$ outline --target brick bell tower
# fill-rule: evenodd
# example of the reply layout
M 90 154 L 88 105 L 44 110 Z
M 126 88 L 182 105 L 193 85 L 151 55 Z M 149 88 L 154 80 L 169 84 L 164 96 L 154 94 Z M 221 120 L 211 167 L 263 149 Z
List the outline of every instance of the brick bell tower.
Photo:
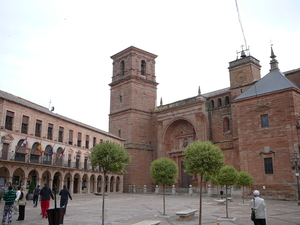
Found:
M 244 50 L 243 51 L 242 49 L 240 58 L 237 58 L 236 60 L 229 63 L 230 83 L 231 95 L 231 99 L 233 100 L 246 90 L 261 78 L 260 71 L 260 65 L 259 60 L 250 55 L 247 56 Z
M 129 172 L 124 177 L 124 192 L 131 192 L 134 184 L 138 191 L 145 185 L 151 185 L 152 181 L 150 173 L 150 166 L 153 159 L 153 154 L 154 150 L 152 146 L 151 135 L 153 130 L 152 123 L 152 112 L 156 108 L 157 86 L 155 74 L 155 58 L 158 56 L 132 46 L 112 56 L 113 62 L 113 72 L 112 81 L 110 84 L 111 90 L 109 124 L 109 132 L 124 139 L 125 141 L 125 147 L 132 157 L 132 161 L 125 169 Z

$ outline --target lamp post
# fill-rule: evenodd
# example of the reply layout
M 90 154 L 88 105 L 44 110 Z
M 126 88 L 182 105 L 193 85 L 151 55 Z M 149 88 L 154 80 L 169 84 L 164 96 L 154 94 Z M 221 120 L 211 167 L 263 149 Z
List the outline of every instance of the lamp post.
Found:
M 298 197 L 298 205 L 300 205 L 300 189 L 299 178 L 300 162 L 300 158 L 298 153 L 296 152 L 294 152 L 293 155 L 294 156 L 290 158 L 290 161 L 292 165 L 292 169 L 295 169 L 295 174 L 297 179 L 297 183 Z

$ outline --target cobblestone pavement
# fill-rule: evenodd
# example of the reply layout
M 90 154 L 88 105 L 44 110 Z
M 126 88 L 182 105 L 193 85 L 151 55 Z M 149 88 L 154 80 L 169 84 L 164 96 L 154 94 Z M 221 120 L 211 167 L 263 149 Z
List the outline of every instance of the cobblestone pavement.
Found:
M 181 223 L 175 213 L 184 209 L 199 209 L 199 196 L 182 196 L 166 195 L 166 201 L 165 216 L 162 216 L 163 206 L 163 199 L 162 195 L 150 194 L 108 194 L 105 199 L 105 225 L 130 225 L 145 220 L 159 220 L 161 225 L 197 225 L 199 220 L 199 213 L 197 212 L 194 217 Z M 233 225 L 231 224 L 244 225 L 253 224 L 250 220 L 250 211 L 249 201 L 246 200 L 244 205 L 242 199 L 233 199 L 233 202 L 229 202 L 228 207 L 228 217 L 236 220 L 223 221 L 217 219 L 226 218 L 226 207 L 215 202 L 213 198 L 208 198 L 204 197 L 202 207 L 202 224 L 206 224 Z M 64 225 L 101 225 L 101 214 L 102 196 L 97 196 L 93 194 L 85 194 L 79 195 L 73 194 L 73 201 L 70 200 L 64 220 Z M 266 200 L 267 205 L 268 225 L 300 225 L 300 208 L 295 201 L 284 201 Z M 37 225 L 48 224 L 48 219 L 41 219 L 40 211 L 40 207 L 33 208 L 32 201 L 27 201 L 25 212 L 25 220 L 21 222 L 17 221 L 18 214 L 13 215 L 13 224 L 28 225 Z M 4 201 L 0 202 L 1 211 L 3 211 Z M 51 201 L 51 208 L 54 208 L 54 201 Z M 59 206 L 59 196 L 57 203 Z

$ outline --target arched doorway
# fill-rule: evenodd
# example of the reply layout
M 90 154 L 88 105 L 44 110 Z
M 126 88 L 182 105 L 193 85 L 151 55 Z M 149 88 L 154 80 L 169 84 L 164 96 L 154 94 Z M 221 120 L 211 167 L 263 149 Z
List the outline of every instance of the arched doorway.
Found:
M 177 188 L 188 188 L 191 183 L 192 177 L 185 173 L 183 162 L 183 153 L 188 144 L 193 142 L 196 138 L 196 133 L 193 125 L 187 120 L 182 119 L 178 119 L 170 124 L 166 130 L 164 137 L 164 147 L 163 151 L 165 156 L 168 156 L 177 163 L 179 170 L 178 178 L 178 182 L 176 185 Z

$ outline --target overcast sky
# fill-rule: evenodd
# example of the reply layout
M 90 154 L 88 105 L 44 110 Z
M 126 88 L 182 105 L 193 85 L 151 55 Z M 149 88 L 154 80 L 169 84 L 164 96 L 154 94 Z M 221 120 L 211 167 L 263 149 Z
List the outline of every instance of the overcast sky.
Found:
M 110 84 L 112 75 L 112 63 L 111 56 L 130 46 L 134 46 L 157 55 L 156 64 L 156 79 L 158 83 L 157 106 L 162 98 L 165 104 L 197 95 L 200 85 L 202 94 L 229 87 L 229 62 L 235 60 L 237 56 L 236 51 L 241 51 L 241 46 L 245 44 L 238 17 L 235 0 L 153 0 L 149 1 L 139 0 L 97 0 L 93 1 L 59 0 L 44 1 L 40 0 L 0 0 L 0 89 L 48 108 L 50 102 L 55 108 L 54 112 L 93 126 L 108 131 L 108 118 L 110 103 Z M 261 76 L 267 75 L 269 69 L 271 42 L 282 72 L 300 67 L 300 0 L 237 0 L 247 44 L 250 48 L 251 55 L 261 61 Z

